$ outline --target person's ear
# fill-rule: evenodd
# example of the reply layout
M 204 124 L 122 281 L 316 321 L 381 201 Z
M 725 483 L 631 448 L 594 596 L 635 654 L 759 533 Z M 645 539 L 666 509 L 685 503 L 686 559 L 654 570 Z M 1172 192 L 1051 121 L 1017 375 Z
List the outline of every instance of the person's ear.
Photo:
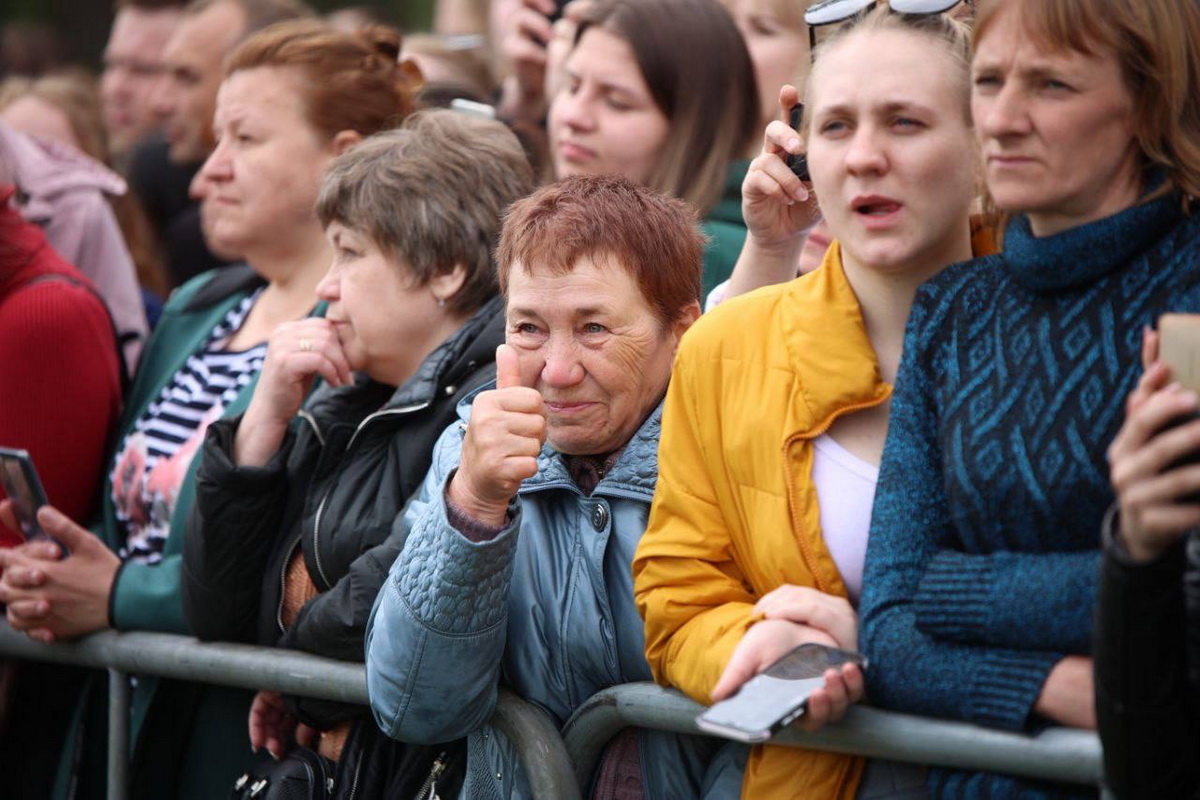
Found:
M 440 306 L 444 306 L 448 302 L 461 290 L 467 281 L 468 273 L 466 265 L 461 262 L 457 262 L 451 268 L 435 274 L 428 282 L 428 286 Z
M 674 341 L 674 347 L 677 349 L 684 333 L 698 320 L 702 313 L 700 305 L 698 301 L 692 301 L 680 311 L 673 323 L 671 325 L 671 330 Z
M 338 132 L 333 138 L 331 143 L 331 147 L 334 157 L 339 156 L 345 152 L 351 147 L 362 141 L 364 137 L 357 131 L 351 129 L 347 129 Z

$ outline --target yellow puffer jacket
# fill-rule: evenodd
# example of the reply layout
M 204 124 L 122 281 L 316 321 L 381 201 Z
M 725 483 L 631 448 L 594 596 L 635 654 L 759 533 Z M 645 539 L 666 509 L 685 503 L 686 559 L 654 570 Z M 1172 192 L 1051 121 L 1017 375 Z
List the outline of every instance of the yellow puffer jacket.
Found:
M 811 479 L 814 440 L 841 414 L 879 404 L 890 396 L 891 387 L 882 381 L 855 294 L 846 279 L 835 242 L 819 270 L 793 281 L 731 300 L 704 317 L 687 333 L 677 356 L 665 406 L 659 454 L 660 473 L 648 527 L 633 562 L 636 600 L 646 624 L 647 657 L 657 680 L 705 703 L 736 646 L 754 620 L 751 610 L 757 599 L 783 584 L 808 586 L 845 598 L 847 590 L 821 535 L 816 491 Z M 741 794 L 755 800 L 783 798 L 852 799 L 862 774 L 862 758 L 775 746 L 759 746 L 751 754 Z

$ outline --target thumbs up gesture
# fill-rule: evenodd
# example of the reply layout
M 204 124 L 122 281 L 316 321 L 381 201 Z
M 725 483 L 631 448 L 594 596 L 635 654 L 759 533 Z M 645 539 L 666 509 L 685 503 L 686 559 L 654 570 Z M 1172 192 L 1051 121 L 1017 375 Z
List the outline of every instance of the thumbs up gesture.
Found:
M 537 390 L 521 384 L 519 356 L 511 346 L 502 343 L 496 350 L 497 389 L 480 393 L 473 402 L 471 417 L 462 447 L 460 465 L 448 489 L 450 500 L 475 519 L 491 525 L 504 524 L 508 503 L 516 493 L 522 481 L 537 474 L 537 457 L 546 438 L 547 413 L 543 398 Z

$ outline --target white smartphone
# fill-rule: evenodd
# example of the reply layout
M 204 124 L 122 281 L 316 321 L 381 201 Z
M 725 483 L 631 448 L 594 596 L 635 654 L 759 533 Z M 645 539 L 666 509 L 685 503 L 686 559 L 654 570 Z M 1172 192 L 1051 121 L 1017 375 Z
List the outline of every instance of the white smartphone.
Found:
M 696 725 L 705 731 L 746 743 L 759 743 L 769 740 L 774 733 L 801 716 L 813 691 L 823 686 L 826 671 L 852 662 L 865 671 L 868 660 L 860 653 L 810 643 L 798 646 L 759 674 L 747 681 L 735 695 L 712 706 L 696 718 Z

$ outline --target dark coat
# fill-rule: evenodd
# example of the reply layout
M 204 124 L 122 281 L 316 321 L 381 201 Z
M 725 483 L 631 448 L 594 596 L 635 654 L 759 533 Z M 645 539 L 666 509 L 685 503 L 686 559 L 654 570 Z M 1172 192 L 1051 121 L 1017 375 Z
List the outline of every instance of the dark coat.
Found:
M 1200 779 L 1200 534 L 1193 534 L 1150 563 L 1134 564 L 1114 540 L 1106 549 L 1101 575 L 1095 656 L 1097 717 L 1104 750 L 1106 783 L 1118 799 L 1199 797 Z

